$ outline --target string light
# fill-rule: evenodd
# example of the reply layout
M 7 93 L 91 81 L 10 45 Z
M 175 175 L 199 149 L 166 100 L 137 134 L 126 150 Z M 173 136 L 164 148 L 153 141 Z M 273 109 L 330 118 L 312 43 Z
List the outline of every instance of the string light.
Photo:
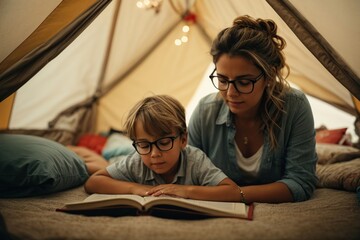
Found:
M 182 42 L 184 43 L 188 42 L 188 37 L 186 36 L 182 36 L 181 39 Z
M 181 44 L 186 43 L 189 41 L 188 34 L 190 31 L 190 25 L 195 24 L 196 22 L 196 16 L 193 12 L 189 11 L 184 14 L 183 19 L 186 23 L 182 28 L 182 36 L 178 39 L 175 40 L 175 45 L 178 46 L 183 45 Z
M 184 25 L 182 29 L 183 32 L 185 33 L 189 32 L 190 28 L 188 25 Z
M 176 46 L 180 46 L 182 43 L 180 39 L 175 39 L 175 41 L 174 42 Z
M 177 47 L 189 41 L 188 33 L 190 32 L 190 25 L 196 23 L 196 14 L 188 10 L 189 8 L 189 1 L 187 0 L 186 3 L 186 10 L 184 14 L 182 14 L 175 6 L 174 4 L 171 0 L 169 1 L 171 6 L 175 12 L 182 16 L 182 20 L 186 23 L 182 28 L 182 36 L 179 38 L 175 39 L 174 43 Z M 159 13 L 162 2 L 162 0 L 138 0 L 136 4 L 137 7 L 141 9 L 154 9 L 156 13 Z
M 187 35 L 190 30 L 190 27 L 188 25 L 184 25 L 182 28 L 182 32 L 183 34 L 180 38 L 176 39 L 174 43 L 175 43 L 176 46 L 179 46 L 183 44 L 184 43 L 188 42 L 189 39 Z
M 159 13 L 162 1 L 163 0 L 141 0 L 143 1 L 138 0 L 136 4 L 137 7 L 143 9 L 154 9 L 155 11 L 155 13 Z

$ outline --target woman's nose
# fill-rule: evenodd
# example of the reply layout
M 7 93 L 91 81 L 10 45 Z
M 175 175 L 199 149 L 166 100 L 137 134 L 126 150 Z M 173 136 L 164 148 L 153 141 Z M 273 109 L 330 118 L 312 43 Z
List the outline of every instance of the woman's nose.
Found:
M 239 93 L 235 87 L 235 85 L 231 83 L 230 82 L 227 90 L 227 95 L 235 95 L 239 94 Z

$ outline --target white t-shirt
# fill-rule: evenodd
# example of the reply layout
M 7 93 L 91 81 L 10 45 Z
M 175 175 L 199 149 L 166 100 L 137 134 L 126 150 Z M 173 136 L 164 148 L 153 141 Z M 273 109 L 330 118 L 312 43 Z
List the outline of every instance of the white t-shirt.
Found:
M 263 144 L 256 153 L 248 158 L 244 157 L 237 145 L 238 144 L 234 143 L 235 147 L 236 158 L 237 160 L 238 165 L 242 171 L 247 173 L 247 175 L 252 176 L 254 176 L 253 177 L 257 175 L 259 171 L 262 153 L 263 149 Z

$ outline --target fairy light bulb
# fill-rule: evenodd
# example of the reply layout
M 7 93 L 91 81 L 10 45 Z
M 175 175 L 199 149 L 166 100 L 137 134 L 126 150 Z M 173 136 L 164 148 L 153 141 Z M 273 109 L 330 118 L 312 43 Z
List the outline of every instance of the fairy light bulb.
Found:
M 188 42 L 188 37 L 186 36 L 182 36 L 181 38 L 181 42 L 185 43 Z
M 189 32 L 190 28 L 188 25 L 184 25 L 182 28 L 182 31 L 185 33 Z
M 183 42 L 179 39 L 176 39 L 174 43 L 175 43 L 176 46 L 180 46 L 182 43 Z

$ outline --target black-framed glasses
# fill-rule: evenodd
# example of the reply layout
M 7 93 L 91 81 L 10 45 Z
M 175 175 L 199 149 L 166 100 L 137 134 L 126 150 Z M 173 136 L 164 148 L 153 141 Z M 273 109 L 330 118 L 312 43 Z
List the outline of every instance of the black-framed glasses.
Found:
M 158 139 L 157 140 L 152 142 L 146 141 L 134 141 L 132 144 L 136 150 L 140 155 L 144 155 L 149 154 L 152 150 L 152 145 L 154 145 L 161 151 L 168 151 L 172 149 L 173 147 L 174 140 L 180 136 L 180 134 L 176 135 L 178 136 L 173 136 L 165 137 Z
M 225 91 L 228 90 L 230 84 L 234 84 L 235 89 L 240 93 L 247 94 L 249 94 L 253 92 L 254 88 L 254 84 L 259 81 L 264 74 L 262 71 L 255 79 L 241 78 L 240 78 L 233 80 L 228 80 L 228 78 L 223 76 L 214 75 L 216 68 L 215 68 L 211 74 L 209 76 L 215 88 L 221 91 Z

